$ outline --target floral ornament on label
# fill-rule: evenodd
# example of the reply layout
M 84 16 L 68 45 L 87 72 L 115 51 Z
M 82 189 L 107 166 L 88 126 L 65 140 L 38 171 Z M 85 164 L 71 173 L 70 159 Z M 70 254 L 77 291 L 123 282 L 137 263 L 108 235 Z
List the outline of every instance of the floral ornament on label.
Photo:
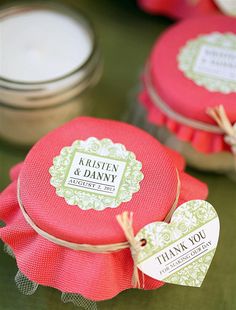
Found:
M 142 165 L 137 159 L 133 152 L 126 150 L 125 146 L 119 143 L 113 143 L 112 140 L 106 138 L 101 140 L 91 137 L 86 140 L 77 140 L 70 146 L 64 147 L 58 156 L 53 159 L 53 165 L 49 171 L 51 175 L 50 184 L 55 187 L 57 195 L 64 198 L 69 205 L 76 205 L 83 210 L 93 209 L 99 211 L 108 208 L 116 208 L 123 202 L 127 202 L 131 200 L 134 193 L 138 192 L 140 188 L 139 184 L 144 177 L 141 171 Z
M 228 71 L 222 70 L 222 69 L 217 71 L 214 63 L 216 63 L 215 59 L 209 58 L 208 54 L 225 54 L 229 59 L 235 55 L 236 37 L 234 33 L 228 32 L 224 33 L 216 32 L 204 35 L 199 35 L 197 38 L 189 40 L 180 50 L 178 57 L 178 68 L 182 71 L 185 76 L 195 82 L 199 86 L 205 87 L 210 92 L 219 92 L 225 94 L 236 92 L 236 83 L 233 72 L 234 72 L 234 68 L 228 66 Z

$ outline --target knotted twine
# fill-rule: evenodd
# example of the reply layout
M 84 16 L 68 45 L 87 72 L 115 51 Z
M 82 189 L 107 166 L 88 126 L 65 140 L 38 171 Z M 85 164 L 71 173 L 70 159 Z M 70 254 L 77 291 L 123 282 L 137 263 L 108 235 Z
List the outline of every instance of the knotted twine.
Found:
M 133 212 L 126 211 L 121 214 L 116 216 L 118 222 L 123 231 L 127 241 L 119 243 L 110 244 L 102 245 L 98 245 L 82 244 L 70 242 L 56 237 L 48 233 L 40 228 L 32 219 L 28 214 L 24 206 L 20 196 L 20 178 L 18 178 L 17 189 L 17 197 L 20 208 L 23 215 L 26 221 L 33 229 L 37 233 L 44 238 L 53 243 L 76 251 L 84 251 L 94 253 L 109 254 L 107 253 L 116 252 L 130 247 L 131 254 L 133 261 L 133 265 L 132 286 L 135 288 L 140 288 L 140 282 L 138 268 L 137 266 L 138 262 L 138 257 L 142 247 L 141 241 L 136 240 L 135 237 L 133 227 Z M 176 196 L 173 204 L 170 210 L 164 220 L 164 222 L 169 222 L 174 212 L 177 207 L 181 189 L 181 184 L 178 170 L 176 168 L 177 180 L 177 185 Z
M 219 127 L 223 132 L 225 134 L 224 139 L 225 142 L 229 145 L 230 145 L 232 153 L 234 157 L 234 162 L 235 168 L 236 170 L 236 126 L 231 124 L 231 123 L 226 113 L 223 105 L 220 105 L 215 107 L 209 108 L 207 109 L 207 113 L 211 118 L 215 120 Z

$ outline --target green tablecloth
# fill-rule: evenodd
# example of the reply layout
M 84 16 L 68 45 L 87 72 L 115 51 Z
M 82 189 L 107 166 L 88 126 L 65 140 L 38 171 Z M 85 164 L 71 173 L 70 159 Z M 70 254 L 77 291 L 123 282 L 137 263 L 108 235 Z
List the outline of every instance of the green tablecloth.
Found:
M 119 119 L 126 109 L 130 92 L 137 85 L 138 77 L 147 56 L 154 41 L 164 29 L 172 23 L 165 18 L 149 16 L 139 10 L 135 5 L 135 1 L 128 0 L 116 1 L 102 0 L 96 1 L 92 0 L 68 1 L 82 9 L 93 21 L 99 37 L 105 64 L 104 74 L 100 83 L 93 91 L 93 99 L 96 103 L 95 116 Z M 190 170 L 189 172 L 207 183 L 210 191 L 209 200 L 215 207 L 220 217 L 221 225 L 221 232 L 219 245 L 214 259 L 207 275 L 206 279 L 201 288 L 192 288 L 170 285 L 166 285 L 159 290 L 151 291 L 128 290 L 120 294 L 112 300 L 99 303 L 100 309 L 129 309 L 190 310 L 230 310 L 236 309 L 236 225 L 236 196 L 235 183 L 223 176 L 202 173 Z M 14 276 L 16 272 L 16 266 L 14 260 L 2 252 L 0 256 L 0 309 L 22 309 L 49 310 L 74 309 L 73 305 L 69 304 L 65 305 L 60 302 L 60 293 L 54 289 L 40 287 L 34 296 L 24 296 L 19 293 L 14 284 Z M 9 183 L 8 172 L 10 167 L 24 158 L 27 150 L 17 149 L 0 141 L 0 191 Z M 0 0 L 0 4 L 9 2 Z

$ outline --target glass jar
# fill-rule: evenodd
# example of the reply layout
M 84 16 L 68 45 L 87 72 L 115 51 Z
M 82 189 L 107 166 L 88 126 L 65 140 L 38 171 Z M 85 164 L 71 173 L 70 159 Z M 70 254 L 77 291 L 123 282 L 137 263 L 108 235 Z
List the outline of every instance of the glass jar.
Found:
M 46 133 L 78 115 L 86 114 L 91 107 L 87 99 L 87 89 L 97 83 L 101 75 L 102 68 L 100 55 L 94 30 L 90 22 L 81 13 L 57 4 L 42 3 L 42 4 L 19 5 L 3 8 L 0 12 L 0 26 L 2 30 L 2 63 L 0 73 L 0 137 L 16 144 L 31 145 Z

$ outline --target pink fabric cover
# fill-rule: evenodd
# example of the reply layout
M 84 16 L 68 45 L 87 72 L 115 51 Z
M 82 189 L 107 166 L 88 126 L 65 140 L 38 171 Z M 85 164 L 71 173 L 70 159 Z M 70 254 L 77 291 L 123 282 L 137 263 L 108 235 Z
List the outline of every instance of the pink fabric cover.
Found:
M 114 121 L 89 118 L 78 118 L 53 131 L 43 138 L 31 149 L 24 162 L 14 167 L 10 173 L 13 182 L 0 195 L 0 219 L 5 222 L 6 226 L 0 229 L 0 238 L 13 249 L 19 269 L 31 280 L 45 286 L 50 286 L 65 292 L 78 293 L 92 300 L 103 300 L 111 298 L 123 290 L 131 288 L 131 280 L 133 268 L 133 263 L 129 249 L 109 254 L 95 254 L 82 251 L 78 252 L 53 244 L 37 234 L 26 222 L 20 210 L 16 197 L 17 179 L 20 175 L 21 187 L 21 198 L 27 212 L 38 226 L 57 237 L 78 243 L 103 244 L 126 241 L 124 234 L 116 220 L 116 215 L 126 211 L 134 211 L 134 228 L 135 234 L 145 225 L 156 220 L 163 220 L 175 200 L 177 184 L 176 168 L 178 169 L 181 181 L 181 190 L 179 205 L 190 199 L 205 199 L 207 195 L 207 189 L 206 185 L 185 173 L 182 156 L 174 152 L 166 150 L 158 141 L 145 132 L 130 125 Z M 145 177 L 140 184 L 140 191 L 134 194 L 131 200 L 114 209 L 108 208 L 102 211 L 89 210 L 85 211 L 76 206 L 67 205 L 64 199 L 56 195 L 54 187 L 49 184 L 50 177 L 49 170 L 53 160 L 64 146 L 68 146 L 78 139 L 84 140 L 93 136 L 99 139 L 109 138 L 114 142 L 118 142 L 124 144 L 128 150 L 134 152 L 143 165 L 142 171 Z M 145 289 L 155 289 L 164 284 L 145 275 Z
M 179 19 L 186 18 L 217 13 L 218 9 L 213 0 L 138 0 L 138 3 L 141 8 L 147 12 L 153 14 L 161 14 L 169 16 L 173 18 Z
M 220 15 L 196 18 L 183 21 L 172 27 L 168 30 L 158 39 L 153 48 L 148 62 L 150 69 L 150 74 L 152 81 L 157 93 L 162 99 L 167 104 L 175 111 L 185 117 L 216 125 L 212 119 L 206 113 L 207 107 L 216 106 L 222 104 L 224 107 L 229 118 L 233 124 L 236 120 L 236 93 L 225 94 L 218 92 L 210 92 L 205 87 L 199 86 L 193 81 L 185 76 L 183 72 L 178 69 L 177 56 L 181 48 L 190 40 L 196 38 L 200 35 L 209 34 L 213 32 L 231 32 L 236 34 L 236 19 Z M 180 139 L 191 143 L 198 151 L 208 153 L 229 150 L 229 146 L 226 145 L 221 134 L 214 134 L 185 126 L 168 117 L 152 102 L 145 88 L 144 82 L 144 88 L 140 96 L 141 103 L 147 108 L 148 114 L 148 120 L 152 123 L 166 127 Z

